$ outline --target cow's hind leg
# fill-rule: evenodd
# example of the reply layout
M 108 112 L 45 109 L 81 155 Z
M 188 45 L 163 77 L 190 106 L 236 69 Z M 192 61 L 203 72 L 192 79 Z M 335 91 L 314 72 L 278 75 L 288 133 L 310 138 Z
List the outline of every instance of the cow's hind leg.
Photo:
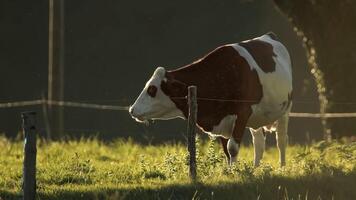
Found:
M 265 137 L 263 132 L 263 128 L 259 128 L 255 130 L 255 129 L 250 128 L 250 131 L 252 136 L 254 148 L 254 166 L 257 167 L 259 166 L 260 162 L 261 158 L 262 159 L 265 148 Z
M 230 161 L 230 157 L 227 147 L 228 139 L 224 138 L 225 137 L 220 137 L 220 140 L 225 154 L 227 159 L 227 162 L 229 165 Z
M 279 157 L 280 167 L 285 166 L 286 162 L 285 153 L 286 155 L 286 149 L 288 137 L 287 133 L 288 127 L 289 116 L 289 112 L 288 112 L 277 121 L 277 125 L 276 136 L 277 146 L 279 150 Z

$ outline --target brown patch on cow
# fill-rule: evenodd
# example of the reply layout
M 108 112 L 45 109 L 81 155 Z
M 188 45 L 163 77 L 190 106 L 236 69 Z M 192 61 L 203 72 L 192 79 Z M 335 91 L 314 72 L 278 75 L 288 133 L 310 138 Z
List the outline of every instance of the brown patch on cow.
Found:
M 192 85 L 197 86 L 198 109 L 197 118 L 197 124 L 205 131 L 212 131 L 214 126 L 218 125 L 222 119 L 228 115 L 237 115 L 237 124 L 234 130 L 234 138 L 240 142 L 248 119 L 252 112 L 251 105 L 256 104 L 262 99 L 262 87 L 257 72 L 251 69 L 244 57 L 240 56 L 238 52 L 231 46 L 223 46 L 216 49 L 198 61 L 178 69 L 166 72 L 167 81 L 162 81 L 161 86 L 162 91 L 169 96 L 176 105 L 183 113 L 187 118 L 188 112 L 187 100 L 179 97 L 185 97 L 187 94 L 187 86 Z M 225 101 L 207 100 L 209 99 L 236 100 L 234 101 Z
M 273 46 L 270 44 L 266 42 L 260 40 L 254 39 L 256 40 L 251 40 L 246 42 L 242 42 L 238 44 L 243 47 L 249 52 L 256 62 L 261 69 L 266 73 L 274 72 L 275 70 L 275 62 L 272 57 L 276 57 L 276 55 L 273 51 Z

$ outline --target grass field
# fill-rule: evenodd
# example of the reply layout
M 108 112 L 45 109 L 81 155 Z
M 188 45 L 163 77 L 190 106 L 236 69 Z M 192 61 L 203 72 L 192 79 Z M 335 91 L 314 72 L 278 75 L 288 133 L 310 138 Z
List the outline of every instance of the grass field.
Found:
M 310 147 L 300 146 L 290 146 L 287 153 L 287 166 L 283 168 L 278 167 L 278 153 L 274 147 L 267 150 L 261 166 L 255 169 L 252 164 L 253 154 L 253 147 L 241 147 L 238 164 L 228 168 L 218 141 L 204 142 L 198 141 L 198 169 L 199 181 L 195 184 L 191 183 L 187 175 L 187 152 L 184 144 L 165 144 L 157 146 L 143 146 L 130 141 L 117 140 L 111 143 L 104 143 L 94 139 L 83 139 L 78 141 L 58 142 L 50 142 L 38 141 L 37 164 L 37 187 L 38 199 L 304 199 L 334 199 L 347 200 L 356 199 L 356 143 L 350 143 L 344 144 L 337 142 L 329 144 L 321 142 Z M 23 141 L 9 141 L 4 137 L 0 137 L 0 199 L 19 199 L 21 195 L 21 186 L 23 151 Z

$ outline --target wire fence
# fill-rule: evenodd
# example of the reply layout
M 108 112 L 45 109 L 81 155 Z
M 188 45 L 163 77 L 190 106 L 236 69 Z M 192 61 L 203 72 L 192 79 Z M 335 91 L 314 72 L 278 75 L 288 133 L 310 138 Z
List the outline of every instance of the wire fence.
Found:
M 127 111 L 129 107 L 130 106 L 125 106 L 105 105 L 88 103 L 84 103 L 67 101 L 61 101 L 47 100 L 39 99 L 41 100 L 36 100 L 22 101 L 14 102 L 0 103 L 0 108 L 8 108 L 23 107 L 30 106 L 45 105 L 54 106 L 71 107 L 82 108 L 95 109 L 101 110 L 122 111 Z
M 89 103 L 78 102 L 68 101 L 60 101 L 41 99 L 36 100 L 20 101 L 10 102 L 0 103 L 0 108 L 11 108 L 22 107 L 44 105 L 51 106 L 70 107 L 88 109 L 106 110 L 113 111 L 128 111 L 129 106 L 108 105 Z M 356 118 L 356 113 L 318 113 L 296 112 L 292 112 L 288 115 L 291 117 L 298 118 Z M 230 102 L 253 102 L 246 100 L 229 100 L 225 99 L 207 98 L 196 98 L 199 100 L 213 101 Z M 339 102 L 334 104 L 356 104 L 356 103 L 350 102 L 343 103 Z M 294 103 L 309 103 L 306 101 L 294 101 Z M 174 97 L 177 99 L 186 99 L 186 97 Z

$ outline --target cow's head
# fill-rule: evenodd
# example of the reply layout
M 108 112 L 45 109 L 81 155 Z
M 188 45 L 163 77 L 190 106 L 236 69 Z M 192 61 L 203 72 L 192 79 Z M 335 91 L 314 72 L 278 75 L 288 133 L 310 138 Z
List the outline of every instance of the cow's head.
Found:
M 179 117 L 183 117 L 182 112 L 177 108 L 175 104 L 171 99 L 167 91 L 163 92 L 161 88 L 166 88 L 168 80 L 166 76 L 166 70 L 162 67 L 158 67 L 155 71 L 134 103 L 129 109 L 130 114 L 136 121 L 140 122 L 144 122 L 151 119 L 170 119 Z

